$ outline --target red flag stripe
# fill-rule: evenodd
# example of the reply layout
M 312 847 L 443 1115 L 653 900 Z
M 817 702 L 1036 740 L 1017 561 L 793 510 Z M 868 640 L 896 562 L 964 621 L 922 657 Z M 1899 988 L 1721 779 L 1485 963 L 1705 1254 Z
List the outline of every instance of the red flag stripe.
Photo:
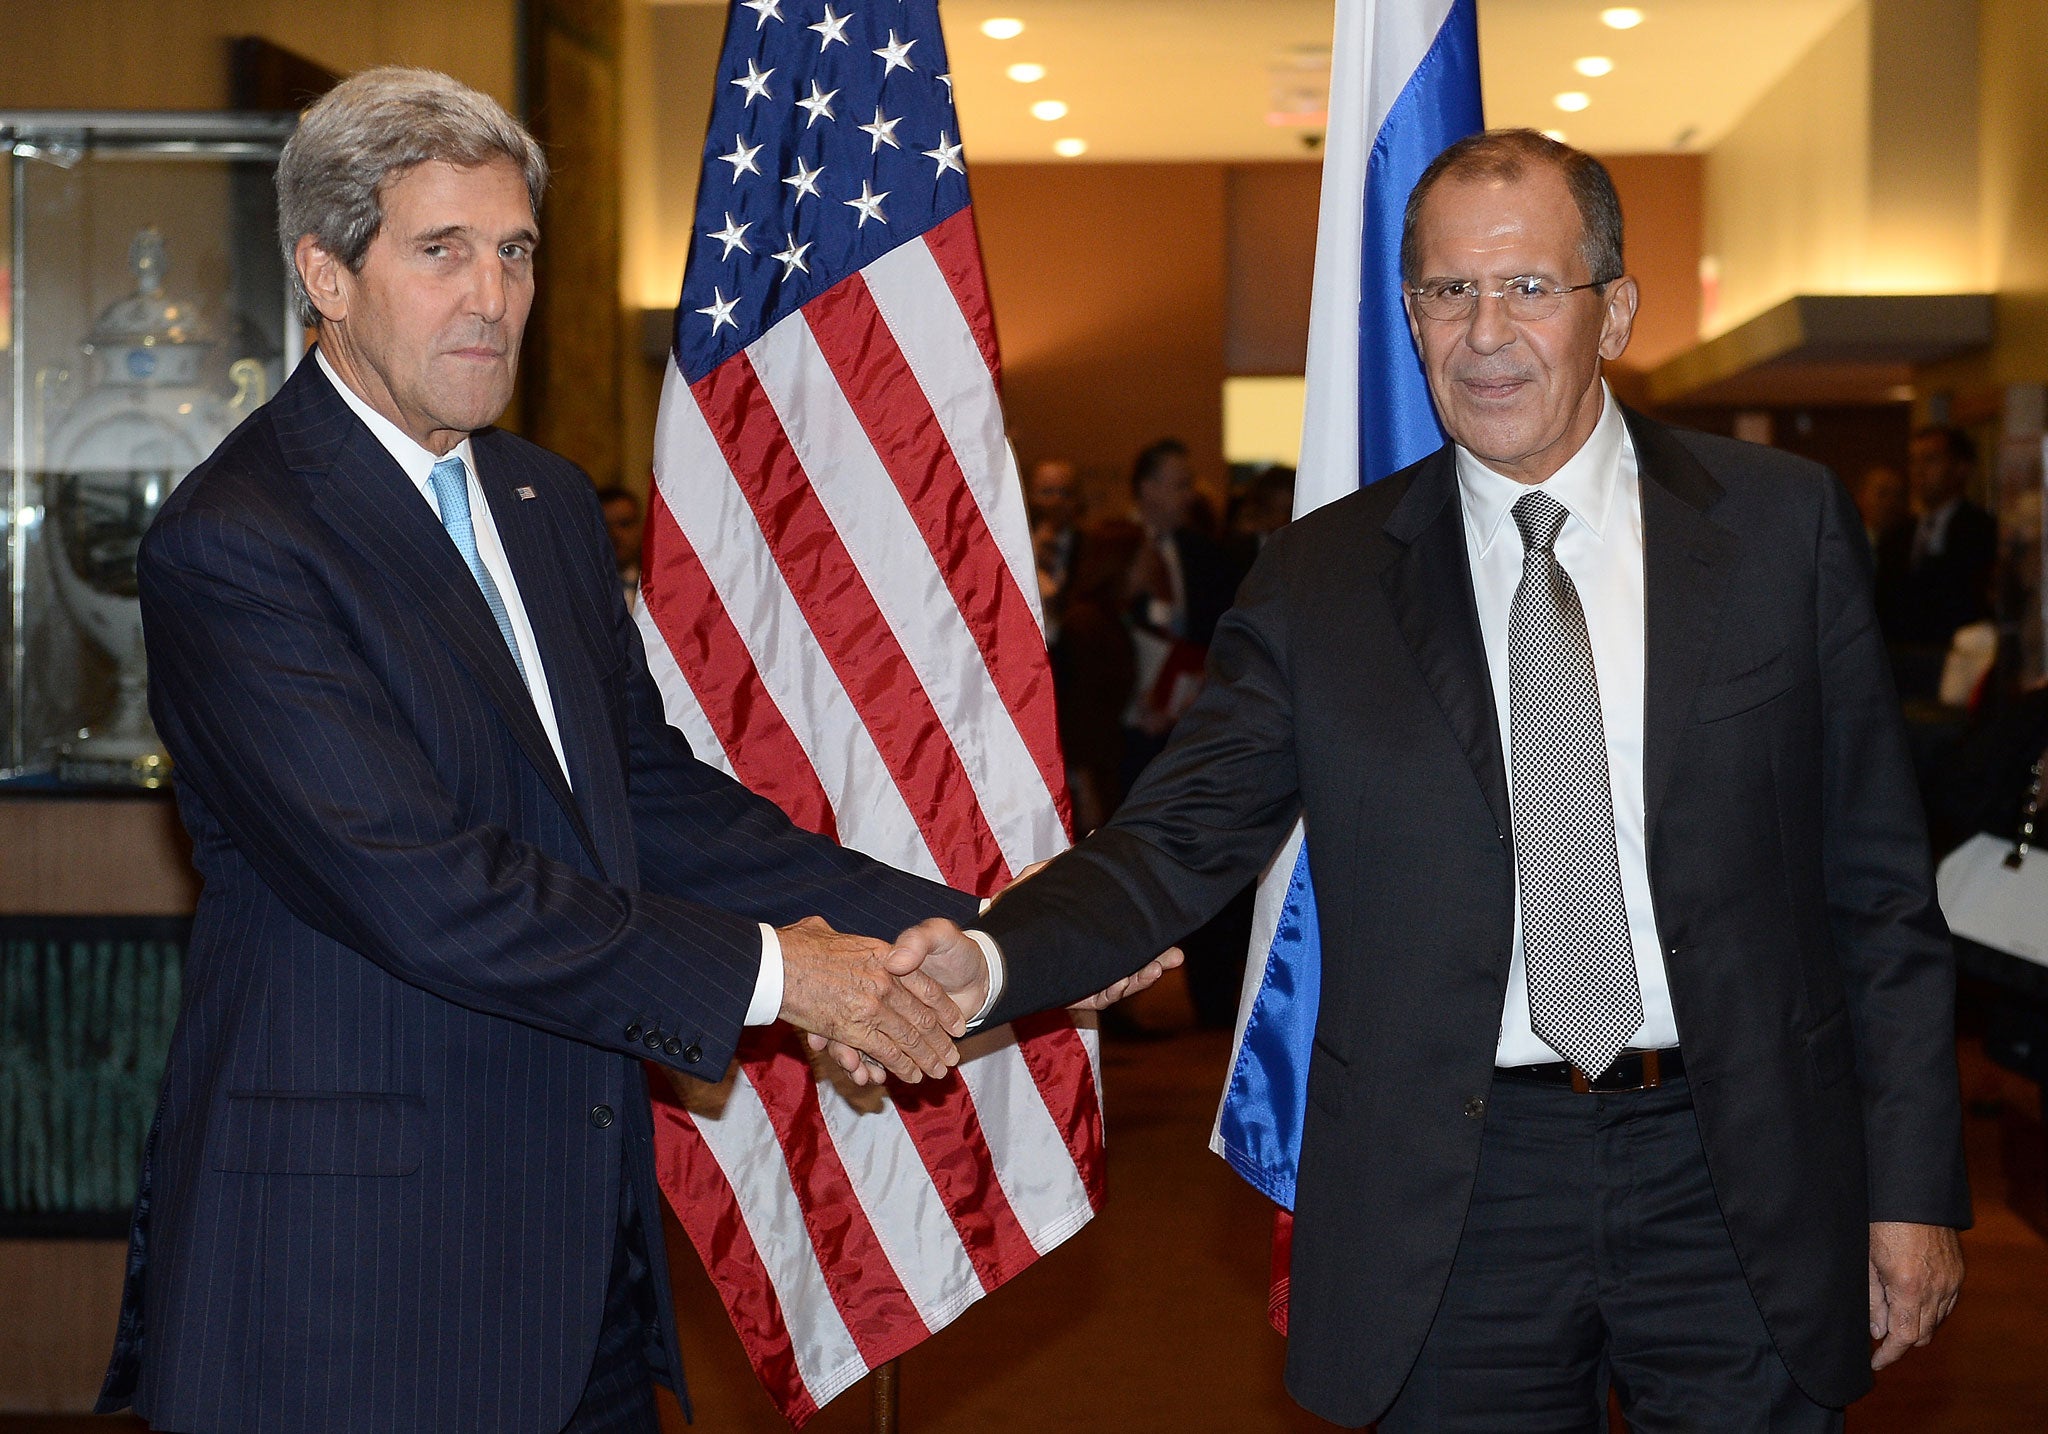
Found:
M 1091 1206 L 1099 1213 L 1106 1199 L 1106 1163 L 1103 1157 L 1103 1128 L 1099 1093 L 1084 1040 L 1066 1012 L 1056 1010 L 1025 1017 L 1011 1023 L 1020 1051 L 1086 1185 Z
M 799 1429 L 818 1409 L 803 1380 L 774 1288 L 729 1185 L 689 1114 L 667 1088 L 666 1078 L 650 1067 L 650 1089 L 657 1137 L 655 1141 L 658 1183 L 700 1258 L 757 1373 L 784 1414 Z
M 1049 666 L 1042 658 L 1043 636 L 1031 607 L 1011 571 L 926 396 L 862 276 L 856 273 L 808 305 L 804 314 L 810 330 L 868 438 L 912 516 L 976 644 L 996 692 L 1015 723 L 1058 808 L 1063 826 L 1071 826 Z
M 1037 1253 L 996 1177 L 993 1157 L 977 1111 L 961 1082 L 956 1079 L 934 1088 L 893 1084 L 890 1092 L 906 1131 L 934 1185 L 985 1290 L 993 1290 L 1037 1258 Z
M 839 835 L 831 804 L 808 755 L 765 686 L 752 657 L 714 589 L 695 550 L 672 516 L 657 485 L 651 491 L 644 539 L 641 596 L 732 765 L 734 775 L 754 792 L 776 802 L 794 823 L 837 841 Z
M 967 891 L 994 891 L 1007 884 L 1010 872 L 968 774 L 918 678 L 816 494 L 747 356 L 740 353 L 691 386 L 691 391 L 745 496 L 805 618 L 916 819 L 927 844 L 948 884 Z
M 827 1284 L 849 1334 L 870 1369 L 924 1338 L 928 1331 L 869 1222 L 820 1111 L 818 1086 L 808 1060 L 791 1047 L 801 1045 L 802 1035 L 779 1025 L 748 1036 L 742 1043 L 741 1069 L 759 1096 L 773 1126 Z
M 929 229 L 924 238 L 954 298 L 968 322 L 998 390 L 1001 386 L 1001 367 L 995 324 L 971 205 Z

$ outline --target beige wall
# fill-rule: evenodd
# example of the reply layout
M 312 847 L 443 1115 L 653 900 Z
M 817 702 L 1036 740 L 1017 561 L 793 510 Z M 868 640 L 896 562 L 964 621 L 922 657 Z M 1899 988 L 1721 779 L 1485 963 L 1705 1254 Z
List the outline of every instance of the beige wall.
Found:
M 257 35 L 343 74 L 378 63 L 407 63 L 442 69 L 512 106 L 517 98 L 516 0 L 327 0 L 0 0 L 0 103 L 9 108 L 222 108 L 228 101 L 227 40 L 240 35 Z
M 1797 293 L 1973 291 L 1985 280 L 1979 234 L 1978 39 L 1973 6 L 1952 0 L 1862 0 L 1773 86 L 1706 160 L 1706 251 L 1720 266 L 1720 304 L 1703 318 L 1705 333 L 1719 333 Z

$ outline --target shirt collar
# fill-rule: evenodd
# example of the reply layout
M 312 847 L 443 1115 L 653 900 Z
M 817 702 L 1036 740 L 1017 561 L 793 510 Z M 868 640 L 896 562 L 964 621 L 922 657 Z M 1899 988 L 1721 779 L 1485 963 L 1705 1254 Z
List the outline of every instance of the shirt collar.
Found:
M 1617 484 L 1626 432 L 1620 409 L 1603 380 L 1603 409 L 1592 433 L 1580 448 L 1551 477 L 1537 485 L 1592 531 L 1597 539 L 1602 536 Z M 1533 488 L 1494 471 L 1466 448 L 1455 447 L 1456 469 L 1468 533 L 1480 556 L 1488 554 L 1516 502 Z
M 423 493 L 428 491 L 432 468 L 441 460 L 369 404 L 342 379 L 317 345 L 312 352 L 321 370 L 343 400 L 390 454 L 407 476 Z M 456 456 L 463 462 L 466 474 L 474 477 L 475 469 L 469 437 L 465 437 L 447 456 Z

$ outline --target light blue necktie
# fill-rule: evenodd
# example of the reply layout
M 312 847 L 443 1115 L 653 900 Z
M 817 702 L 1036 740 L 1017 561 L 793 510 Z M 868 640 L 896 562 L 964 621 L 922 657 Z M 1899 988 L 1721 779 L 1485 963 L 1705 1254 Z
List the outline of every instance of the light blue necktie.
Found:
M 438 460 L 430 474 L 443 524 L 473 575 L 519 671 L 522 681 L 526 680 L 524 666 L 506 605 L 493 578 L 481 559 L 476 540 L 469 501 L 467 472 L 461 458 L 451 455 Z

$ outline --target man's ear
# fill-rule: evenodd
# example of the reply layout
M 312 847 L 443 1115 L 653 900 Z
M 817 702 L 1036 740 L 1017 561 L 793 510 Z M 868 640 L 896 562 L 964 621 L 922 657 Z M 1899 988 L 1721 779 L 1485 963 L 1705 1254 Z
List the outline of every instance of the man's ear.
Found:
M 309 233 L 299 237 L 294 249 L 294 262 L 301 280 L 316 310 L 327 323 L 346 320 L 352 288 L 350 281 L 353 277 L 343 262 L 324 248 L 315 235 Z
M 1401 301 L 1410 332 L 1418 354 L 1424 352 L 1420 335 L 1419 322 L 1414 306 L 1413 296 L 1405 279 L 1401 286 Z
M 1608 285 L 1604 298 L 1603 324 L 1599 352 L 1604 361 L 1617 360 L 1627 348 L 1640 298 L 1639 288 L 1633 276 L 1622 276 Z

